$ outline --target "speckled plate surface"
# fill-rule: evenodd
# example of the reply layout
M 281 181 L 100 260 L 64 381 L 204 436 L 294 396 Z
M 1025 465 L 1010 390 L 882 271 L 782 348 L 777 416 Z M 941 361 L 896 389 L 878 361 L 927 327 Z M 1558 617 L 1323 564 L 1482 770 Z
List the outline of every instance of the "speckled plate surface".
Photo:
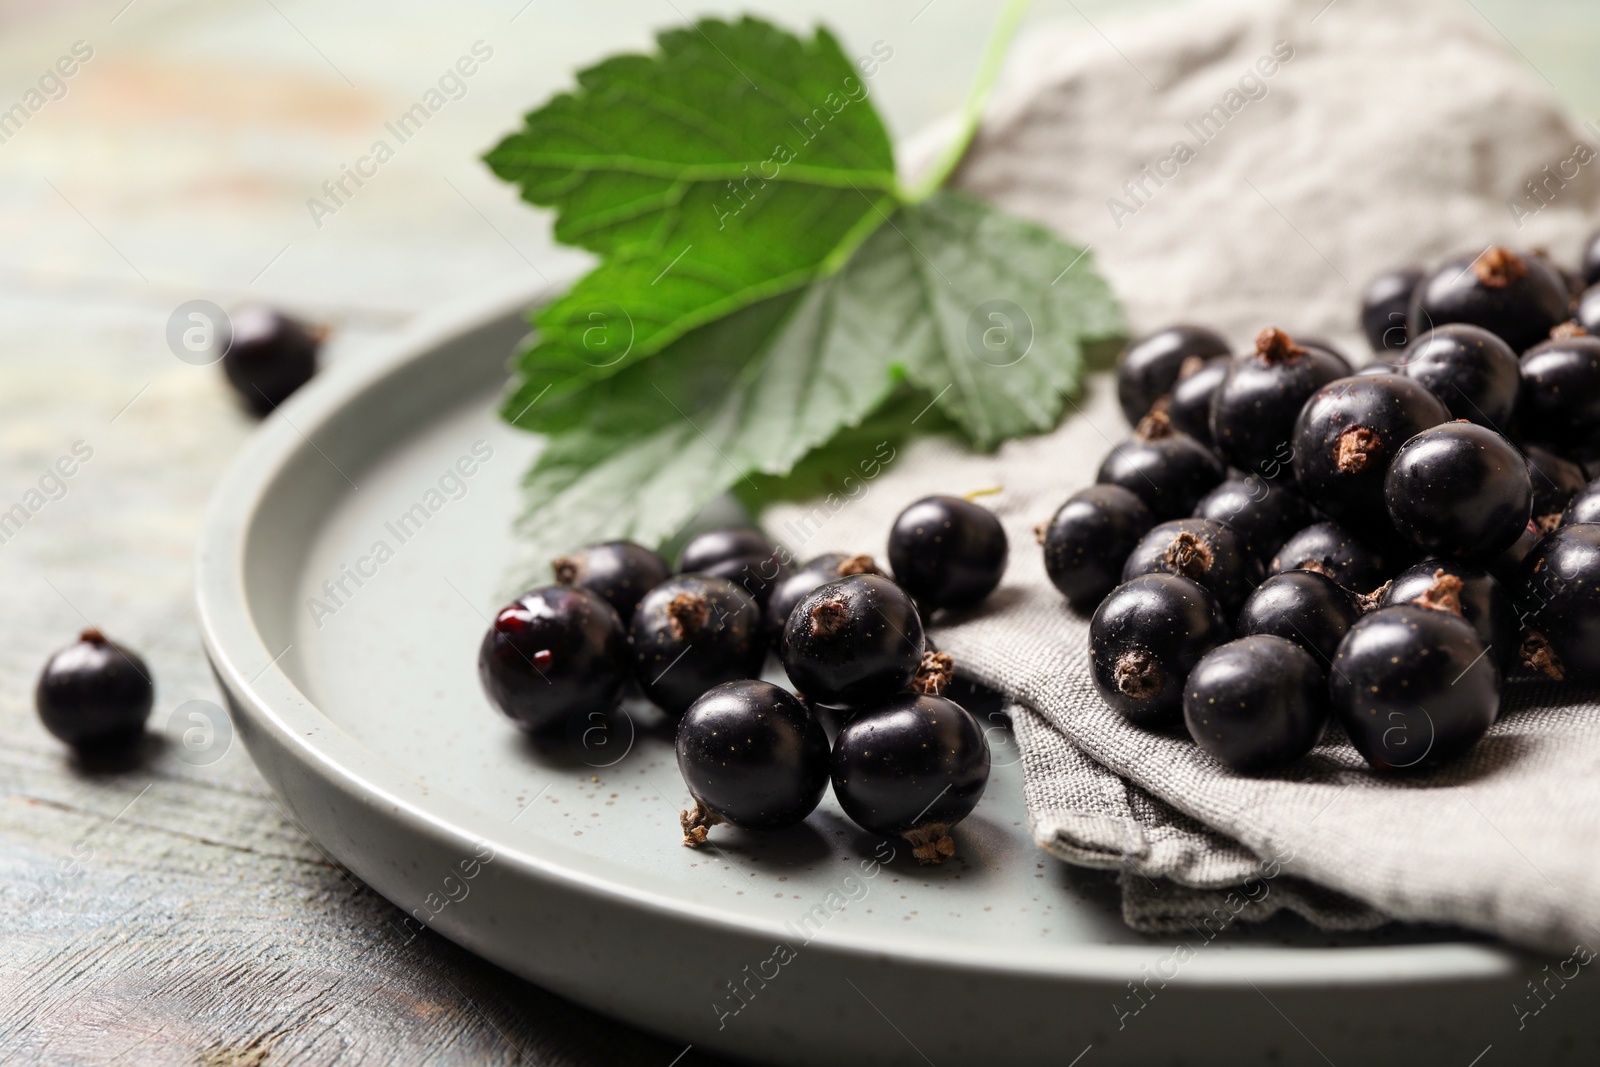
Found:
M 565 743 L 536 749 L 488 705 L 475 678 L 476 649 L 507 573 L 519 477 L 538 444 L 494 417 L 508 353 L 526 329 L 519 311 L 541 295 L 524 290 L 428 320 L 381 354 L 333 370 L 268 422 L 217 493 L 198 554 L 198 606 L 209 653 L 251 754 L 288 809 L 327 851 L 397 905 L 397 938 L 426 925 L 475 952 L 577 1001 L 694 1045 L 770 1062 L 873 1064 L 1195 1062 L 1463 1062 L 1480 1052 L 1522 991 L 1527 964 L 1498 947 L 1408 933 L 1337 939 L 1287 923 L 1219 936 L 1139 937 L 1120 924 L 1115 891 L 1103 874 L 1075 871 L 1035 849 L 1027 832 L 1016 749 L 1002 729 L 993 731 L 997 766 L 986 797 L 959 834 L 960 858 L 938 868 L 918 868 L 907 852 L 854 829 L 830 797 L 800 829 L 764 838 L 719 828 L 714 850 L 681 847 L 676 815 L 688 797 L 672 761 L 671 723 L 636 703 L 615 719 L 574 724 Z M 1524 1036 L 1521 1054 L 1560 1034 Z

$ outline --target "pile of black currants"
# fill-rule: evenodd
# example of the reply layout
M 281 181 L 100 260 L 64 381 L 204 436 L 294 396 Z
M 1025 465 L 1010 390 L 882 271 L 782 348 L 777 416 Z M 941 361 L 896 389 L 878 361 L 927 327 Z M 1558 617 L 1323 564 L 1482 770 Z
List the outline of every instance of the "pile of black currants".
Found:
M 532 590 L 499 611 L 480 648 L 479 676 L 494 705 L 533 735 L 563 732 L 572 720 L 615 709 L 630 684 L 677 722 L 676 758 L 695 806 L 681 815 L 685 844 L 696 848 L 720 822 L 759 832 L 794 825 L 814 811 L 831 781 L 841 808 L 870 833 L 904 838 L 922 863 L 938 863 L 955 853 L 949 830 L 974 810 L 987 784 L 991 757 L 983 729 L 968 711 L 945 693 L 953 678 L 952 657 L 931 648 L 923 620 L 936 611 L 970 609 L 998 586 L 1009 548 L 994 514 L 967 499 L 935 495 L 912 504 L 897 518 L 887 546 L 893 581 L 866 555 L 825 554 L 795 568 L 790 554 L 751 528 L 717 528 L 690 539 L 672 570 L 658 554 L 631 542 L 599 543 L 553 563 L 556 584 Z M 795 692 L 759 679 L 769 651 L 776 652 Z
M 1222 337 L 1198 326 L 1173 326 L 1132 343 L 1118 359 L 1118 400 L 1136 432 L 1103 460 L 1096 485 L 1074 494 L 1038 532 L 1049 577 L 1073 606 L 1092 613 L 1089 652 L 1093 682 L 1108 704 L 1140 727 L 1186 730 L 1207 754 L 1241 774 L 1267 772 L 1307 754 L 1335 715 L 1359 753 L 1377 770 L 1435 767 L 1471 748 L 1498 716 L 1504 674 L 1524 671 L 1584 683 L 1600 682 L 1600 336 L 1600 242 L 1596 234 L 1579 276 L 1566 274 L 1543 253 L 1520 254 L 1498 247 L 1438 267 L 1386 273 L 1365 294 L 1360 320 L 1378 359 L 1358 372 L 1331 345 L 1266 328 L 1249 354 L 1234 357 Z

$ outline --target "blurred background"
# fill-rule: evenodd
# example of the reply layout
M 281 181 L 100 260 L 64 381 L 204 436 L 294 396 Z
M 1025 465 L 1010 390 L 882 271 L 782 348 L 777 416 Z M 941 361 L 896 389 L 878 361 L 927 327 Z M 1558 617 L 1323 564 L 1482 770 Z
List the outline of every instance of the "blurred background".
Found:
M 281 813 L 237 744 L 199 768 L 161 752 L 138 776 L 73 767 L 35 720 L 30 693 L 40 665 L 91 620 L 147 657 L 159 684 L 153 730 L 189 699 L 218 700 L 191 617 L 191 551 L 208 494 L 255 423 L 235 405 L 216 370 L 177 361 L 164 342 L 168 316 L 184 301 L 266 302 L 335 328 L 327 358 L 349 359 L 428 309 L 464 297 L 571 275 L 585 259 L 551 244 L 548 219 L 490 176 L 478 157 L 583 66 L 619 50 L 648 48 L 653 30 L 712 13 L 761 12 L 795 29 L 825 21 L 856 55 L 882 40 L 894 51 L 871 89 L 897 140 L 913 135 L 960 104 L 1000 0 L 903 0 L 689 4 L 689 0 L 386 0 L 0 0 L 0 511 L 23 497 L 55 460 L 83 442 L 94 456 L 24 527 L 0 544 L 0 885 L 52 887 L 25 907 L 0 907 L 0 1060 L 252 1063 L 303 1053 L 311 1058 L 666 1064 L 681 1051 L 554 1000 L 429 935 L 407 946 L 382 942 L 389 906 L 326 860 Z M 1591 0 L 1464 0 L 1583 121 L 1600 119 L 1600 5 Z M 477 73 L 370 178 L 320 218 L 307 208 L 406 111 L 462 56 L 477 55 Z M 1038 0 L 1028 22 L 1063 21 L 1117 48 L 1119 15 L 1168 6 L 1170 0 Z M 77 63 L 70 78 L 47 76 L 68 55 Z M 87 854 L 65 882 L 54 873 Z

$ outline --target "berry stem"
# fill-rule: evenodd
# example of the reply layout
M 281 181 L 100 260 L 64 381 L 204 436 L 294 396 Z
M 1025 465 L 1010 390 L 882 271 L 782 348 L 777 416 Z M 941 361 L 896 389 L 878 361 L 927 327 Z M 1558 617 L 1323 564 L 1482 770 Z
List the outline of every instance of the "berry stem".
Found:
M 955 855 L 954 842 L 949 833 L 950 825 L 943 823 L 929 823 L 904 832 L 901 836 L 913 847 L 913 855 L 920 864 L 929 865 L 943 864 L 944 860 Z
M 717 825 L 722 824 L 725 820 L 707 807 L 699 798 L 695 798 L 695 805 L 693 811 L 684 810 L 680 811 L 680 823 L 684 834 L 683 843 L 686 847 L 697 848 L 706 842 L 709 830 Z

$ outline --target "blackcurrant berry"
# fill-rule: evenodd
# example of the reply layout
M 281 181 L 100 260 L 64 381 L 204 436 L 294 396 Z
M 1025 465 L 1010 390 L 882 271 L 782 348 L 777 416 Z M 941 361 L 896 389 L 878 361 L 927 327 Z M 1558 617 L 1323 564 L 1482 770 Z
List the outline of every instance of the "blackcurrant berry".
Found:
M 479 676 L 485 692 L 497 708 L 525 730 L 544 734 L 565 725 L 572 715 L 614 708 L 628 673 L 626 633 L 614 609 L 596 593 L 584 588 L 549 586 L 530 591 L 499 611 L 480 645 Z
M 1155 525 L 1153 515 L 1138 496 L 1117 485 L 1093 485 L 1070 496 L 1050 520 L 1036 531 L 1043 547 L 1045 568 L 1051 582 L 1077 608 L 1091 608 L 1120 583 L 1123 563 L 1142 537 Z
M 1500 670 L 1471 625 L 1449 606 L 1452 599 L 1447 587 L 1453 578 L 1439 580 L 1446 588 L 1422 601 L 1378 609 L 1355 624 L 1342 642 L 1329 674 L 1331 702 L 1355 748 L 1375 769 L 1391 771 L 1434 767 L 1468 750 L 1496 720 L 1500 705 Z
M 1584 490 L 1587 482 L 1582 467 L 1576 463 L 1547 449 L 1533 445 L 1524 445 L 1522 450 L 1528 465 L 1533 492 L 1532 521 L 1544 533 L 1561 524 L 1563 514 L 1576 496 Z
M 1165 413 L 1157 411 L 1141 420 L 1132 439 L 1116 445 L 1104 459 L 1097 475 L 1097 483 L 1118 485 L 1140 496 L 1157 520 L 1181 517 L 1190 513 L 1203 495 L 1224 479 L 1224 468 L 1210 450 L 1194 439 L 1175 431 Z
M 1543 537 L 1523 561 L 1518 599 L 1527 635 L 1521 654 L 1525 664 L 1554 678 L 1589 683 L 1600 681 L 1600 524 L 1574 524 L 1561 527 Z
M 1476 326 L 1456 324 L 1437 328 L 1417 338 L 1408 351 L 1401 373 L 1425 386 L 1444 403 L 1453 418 L 1466 419 L 1504 433 L 1510 426 L 1516 407 L 1521 377 L 1517 354 L 1498 336 Z
M 1201 499 L 1195 510 L 1195 516 L 1222 522 L 1233 528 L 1240 537 L 1247 552 L 1263 561 L 1269 560 L 1292 534 L 1311 521 L 1310 509 L 1294 489 L 1256 474 L 1230 477 Z
M 649 590 L 660 584 L 670 576 L 668 565 L 658 554 L 631 541 L 616 541 L 592 545 L 552 561 L 552 568 L 556 582 L 561 585 L 587 588 L 601 596 L 614 608 L 625 625 L 630 621 L 640 601 Z
M 1343 637 L 1363 613 L 1363 603 L 1356 594 L 1324 574 L 1308 570 L 1290 570 L 1269 577 L 1250 595 L 1239 612 L 1236 631 L 1240 636 L 1259 634 L 1284 638 L 1295 642 L 1312 654 L 1318 664 L 1325 668 L 1332 660 Z
M 1008 557 L 1008 539 L 998 519 L 988 509 L 956 496 L 929 496 L 914 503 L 901 512 L 890 531 L 887 554 L 895 581 L 926 610 L 971 608 L 981 602 L 1000 584 Z
M 226 378 L 251 410 L 260 416 L 270 413 L 316 374 L 318 353 L 327 331 L 319 327 L 312 327 L 272 309 L 260 306 L 249 306 L 234 312 L 231 318 L 231 340 L 221 362 Z
M 704 574 L 681 574 L 657 586 L 641 600 L 629 630 L 634 660 L 634 675 L 646 697 L 670 715 L 681 715 L 702 694 L 722 682 L 757 677 L 766 656 L 766 643 L 762 639 L 761 610 L 750 595 L 728 580 Z
M 761 604 L 765 604 L 772 591 L 787 573 L 787 554 L 770 542 L 760 531 L 747 527 L 722 527 L 705 531 L 691 538 L 681 550 L 676 567 L 677 573 L 709 575 L 730 580 Z
M 1600 334 L 1600 284 L 1595 284 L 1586 289 L 1578 298 L 1575 310 L 1575 322 L 1589 334 Z
M 1289 442 L 1296 418 L 1306 400 L 1321 387 L 1352 372 L 1345 360 L 1324 349 L 1297 344 L 1282 330 L 1268 328 L 1257 337 L 1254 353 L 1234 360 L 1215 395 L 1211 415 L 1212 442 L 1220 457 L 1231 466 L 1249 472 L 1263 472 L 1276 460 L 1281 461 L 1283 446 Z
M 1298 531 L 1284 543 L 1268 565 L 1268 573 L 1273 575 L 1299 570 L 1309 570 L 1328 577 L 1354 592 L 1364 594 L 1376 589 L 1391 574 L 1389 562 L 1380 552 L 1357 540 L 1344 528 L 1333 522 L 1317 522 Z
M 1373 351 L 1381 356 L 1385 353 L 1405 350 L 1408 342 L 1407 317 L 1412 294 L 1425 275 L 1419 267 L 1408 267 L 1383 273 L 1372 280 L 1362 295 L 1360 320 L 1363 331 Z
M 1584 282 L 1589 286 L 1600 284 L 1600 230 L 1590 237 L 1585 247 L 1582 257 L 1581 274 Z
M 1295 423 L 1293 441 L 1293 466 L 1300 490 L 1309 503 L 1351 529 L 1365 532 L 1369 539 L 1380 539 L 1388 521 L 1383 494 L 1385 474 L 1396 452 L 1409 439 L 1425 429 L 1446 422 L 1450 414 L 1442 402 L 1419 383 L 1399 374 L 1349 377 L 1322 387 L 1306 402 Z
M 1414 293 L 1407 324 L 1414 337 L 1446 324 L 1463 323 L 1479 326 L 1502 338 L 1518 354 L 1547 338 L 1551 329 L 1567 318 L 1571 298 L 1565 282 L 1549 262 L 1538 256 L 1521 256 L 1497 245 L 1474 257 L 1461 257 L 1447 262 L 1421 282 Z
M 1189 578 L 1204 587 L 1215 596 L 1226 617 L 1232 618 L 1264 575 L 1261 562 L 1245 550 L 1242 541 L 1232 527 L 1210 519 L 1189 518 L 1169 521 L 1151 529 L 1127 558 L 1122 574 L 1124 583 L 1145 574 L 1167 573 Z
M 1178 378 L 1184 361 L 1190 357 L 1206 358 L 1227 355 L 1230 350 L 1225 339 L 1211 330 L 1193 325 L 1173 325 L 1132 342 L 1117 358 L 1116 371 L 1119 401 L 1129 424 L 1135 424 L 1148 413 L 1157 400 L 1170 392 Z
M 1094 685 L 1109 705 L 1136 725 L 1153 728 L 1175 725 L 1181 719 L 1184 679 L 1205 653 L 1228 639 L 1230 630 L 1215 596 L 1192 580 L 1174 575 L 1154 574 L 1138 577 L 1112 591 L 1099 606 L 1090 623 L 1090 665 Z
M 1518 646 L 1520 626 L 1512 598 L 1504 586 L 1488 571 L 1472 564 L 1449 560 L 1427 560 L 1406 569 L 1394 578 L 1384 592 L 1381 603 L 1385 606 L 1414 602 L 1432 596 L 1439 579 L 1446 576 L 1454 578 L 1460 584 L 1451 588 L 1464 619 L 1472 625 L 1483 645 L 1498 662 L 1505 663 L 1512 657 Z
M 36 706 L 44 727 L 58 739 L 81 750 L 108 750 L 129 746 L 141 736 L 153 704 L 154 690 L 150 672 L 141 657 L 106 638 L 98 629 L 85 629 L 77 642 L 55 653 L 47 662 L 36 687 Z
M 917 672 L 926 646 L 920 615 L 911 598 L 895 583 L 878 575 L 860 574 L 838 579 L 820 587 L 799 602 L 788 617 L 779 651 L 789 679 L 808 701 L 828 705 L 859 706 L 881 702 L 905 690 Z
M 786 575 L 775 587 L 765 607 L 765 627 L 773 643 L 780 642 L 784 626 L 795 605 L 820 586 L 839 578 L 855 574 L 882 574 L 872 557 L 865 555 L 850 555 L 843 553 L 827 553 L 813 559 Z
M 799 823 L 816 808 L 829 782 L 830 748 L 822 727 L 800 701 L 780 687 L 758 680 L 734 680 L 713 687 L 693 702 L 678 725 L 675 747 L 678 767 L 696 803 L 694 811 L 680 814 L 685 844 L 693 848 L 704 843 L 709 828 L 723 821 L 748 830 L 772 830 Z
M 1530 520 L 1533 494 L 1528 464 L 1520 452 L 1495 430 L 1462 420 L 1426 429 L 1401 446 L 1385 477 L 1385 499 L 1393 526 L 1429 555 L 1468 559 L 1490 559 L 1512 545 Z
M 1600 523 L 1600 479 L 1589 483 L 1572 498 L 1562 516 L 1562 524 Z
M 876 834 L 901 837 L 913 846 L 913 855 L 922 863 L 940 863 L 955 853 L 949 830 L 972 812 L 984 792 L 990 772 L 990 751 L 981 726 L 966 710 L 945 697 L 910 694 L 857 714 L 841 731 L 833 748 L 831 774 L 835 794 L 846 814 L 862 828 Z
M 1168 396 L 1166 411 L 1175 429 L 1192 437 L 1207 447 L 1211 446 L 1210 412 L 1216 391 L 1226 376 L 1231 363 L 1231 357 L 1221 356 L 1204 359 L 1193 355 L 1181 366 L 1179 376 Z
M 1219 762 L 1236 771 L 1251 774 L 1274 769 L 1306 755 L 1320 739 L 1330 715 L 1324 670 L 1303 647 L 1279 636 L 1255 635 L 1228 642 L 1208 652 L 1189 674 L 1185 687 L 1184 718 L 1189 734 L 1198 746 Z
M 1592 446 L 1600 443 L 1600 338 L 1584 335 L 1550 340 L 1524 353 L 1521 363 L 1522 382 L 1518 406 L 1520 425 L 1527 436 L 1566 446 Z

